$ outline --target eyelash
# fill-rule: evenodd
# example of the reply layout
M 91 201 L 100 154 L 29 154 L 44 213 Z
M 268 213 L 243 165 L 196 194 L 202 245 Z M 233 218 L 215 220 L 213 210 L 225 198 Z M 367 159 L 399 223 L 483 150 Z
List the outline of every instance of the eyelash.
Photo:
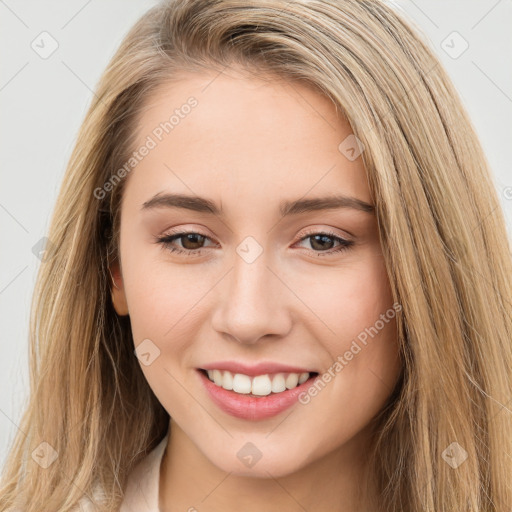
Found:
M 174 240 L 190 234 L 199 235 L 206 239 L 210 239 L 207 236 L 195 231 L 190 231 L 186 232 L 171 233 L 161 237 L 157 237 L 156 243 L 162 244 L 163 248 L 173 253 L 187 253 L 187 256 L 199 256 L 205 248 L 203 248 L 192 250 L 182 249 L 171 245 Z M 297 242 L 297 244 L 313 236 L 324 236 L 332 238 L 341 244 L 335 249 L 327 251 L 314 251 L 319 256 L 336 254 L 349 249 L 354 245 L 354 241 L 347 240 L 340 237 L 329 231 L 321 232 L 312 231 L 308 233 Z

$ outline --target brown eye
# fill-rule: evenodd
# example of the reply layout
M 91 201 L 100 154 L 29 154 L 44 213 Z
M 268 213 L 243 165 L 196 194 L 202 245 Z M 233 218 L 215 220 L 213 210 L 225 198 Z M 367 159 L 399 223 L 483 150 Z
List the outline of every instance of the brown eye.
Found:
M 191 250 L 201 249 L 202 242 L 203 244 L 206 237 L 205 237 L 197 233 L 187 233 L 178 237 L 184 249 Z
M 311 245 L 314 249 L 323 250 L 333 248 L 330 246 L 333 246 L 335 242 L 333 238 L 325 235 L 323 235 L 317 234 L 319 235 L 314 235 L 310 237 L 311 241 Z
M 313 251 L 317 253 L 317 256 L 331 255 L 348 249 L 354 245 L 354 241 L 346 240 L 330 232 L 313 232 L 308 234 L 299 241 L 301 243 L 309 239 L 310 240 L 309 244 Z M 336 243 L 339 246 L 334 247 Z
M 186 253 L 192 255 L 199 254 L 204 247 L 204 242 L 210 238 L 197 232 L 178 232 L 180 233 L 166 235 L 157 239 L 156 242 L 162 244 L 164 248 L 171 252 L 182 253 Z M 176 244 L 177 240 L 180 244 Z

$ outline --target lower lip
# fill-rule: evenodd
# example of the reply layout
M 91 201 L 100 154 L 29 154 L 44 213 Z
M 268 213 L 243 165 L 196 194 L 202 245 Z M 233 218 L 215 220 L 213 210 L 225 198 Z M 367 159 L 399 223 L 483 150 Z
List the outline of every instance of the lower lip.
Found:
M 287 409 L 297 402 L 299 395 L 306 390 L 313 382 L 317 376 L 310 377 L 308 380 L 294 388 L 278 393 L 259 397 L 247 394 L 240 394 L 233 391 L 224 389 L 211 381 L 208 378 L 201 370 L 197 370 L 204 385 L 210 397 L 215 404 L 226 413 L 239 418 L 249 420 L 262 420 L 276 415 Z

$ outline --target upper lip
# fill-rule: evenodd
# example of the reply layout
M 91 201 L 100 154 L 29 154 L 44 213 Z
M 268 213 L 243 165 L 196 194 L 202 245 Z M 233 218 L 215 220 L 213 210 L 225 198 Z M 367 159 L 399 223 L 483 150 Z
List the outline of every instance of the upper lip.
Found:
M 250 376 L 254 376 L 266 374 L 283 373 L 305 373 L 303 372 L 316 373 L 315 371 L 303 367 L 287 365 L 275 362 L 265 361 L 254 364 L 232 361 L 218 361 L 200 367 L 205 370 L 212 370 L 216 369 L 221 370 L 226 370 L 236 374 L 237 373 L 244 374 Z

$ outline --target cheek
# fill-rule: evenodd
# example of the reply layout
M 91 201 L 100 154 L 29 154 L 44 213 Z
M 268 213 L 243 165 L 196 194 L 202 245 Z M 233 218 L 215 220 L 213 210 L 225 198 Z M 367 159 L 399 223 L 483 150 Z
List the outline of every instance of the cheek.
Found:
M 187 391 L 196 385 L 187 369 L 192 365 L 193 346 L 190 341 L 198 338 L 197 330 L 200 326 L 197 315 L 204 315 L 205 301 L 201 299 L 211 287 L 207 282 L 191 281 L 191 273 L 180 271 L 178 266 L 148 258 L 142 263 L 144 255 L 140 255 L 141 259 L 137 259 L 137 255 L 133 253 L 130 266 L 126 263 L 126 292 L 129 299 L 130 320 L 135 348 L 150 339 L 152 344 L 148 345 L 159 354 L 150 365 L 141 364 L 141 368 L 150 387 L 160 402 L 169 413 L 178 417 L 186 417 L 188 412 L 198 405 Z
M 193 279 L 192 266 L 184 267 L 168 261 L 168 257 L 160 246 L 145 241 L 128 247 L 128 239 L 123 257 L 123 276 L 134 340 L 136 345 L 143 339 L 150 338 L 168 344 L 169 339 L 178 341 L 186 337 L 181 335 L 185 325 L 190 331 L 190 319 L 194 317 L 194 310 L 201 305 L 200 300 L 211 286 L 206 279 Z
M 359 399 L 363 402 L 374 399 L 378 401 L 392 390 L 400 369 L 399 350 L 396 325 L 396 313 L 385 267 L 381 256 L 377 254 L 342 267 L 326 279 L 310 288 L 311 307 L 322 321 L 318 334 L 331 358 L 331 362 L 340 361 L 336 367 L 331 367 L 331 372 L 337 376 L 332 379 L 334 392 L 345 392 L 348 386 L 355 389 Z
M 325 275 L 318 274 L 314 281 L 310 281 L 309 286 L 303 281 L 302 287 L 311 307 L 322 321 L 324 326 L 329 329 L 328 337 L 330 346 L 334 349 L 343 349 L 346 342 L 360 335 L 364 336 L 365 329 L 369 329 L 392 307 L 393 301 L 386 270 L 381 257 L 371 254 L 365 254 L 357 261 L 349 261 Z M 379 321 L 379 331 L 383 328 Z

